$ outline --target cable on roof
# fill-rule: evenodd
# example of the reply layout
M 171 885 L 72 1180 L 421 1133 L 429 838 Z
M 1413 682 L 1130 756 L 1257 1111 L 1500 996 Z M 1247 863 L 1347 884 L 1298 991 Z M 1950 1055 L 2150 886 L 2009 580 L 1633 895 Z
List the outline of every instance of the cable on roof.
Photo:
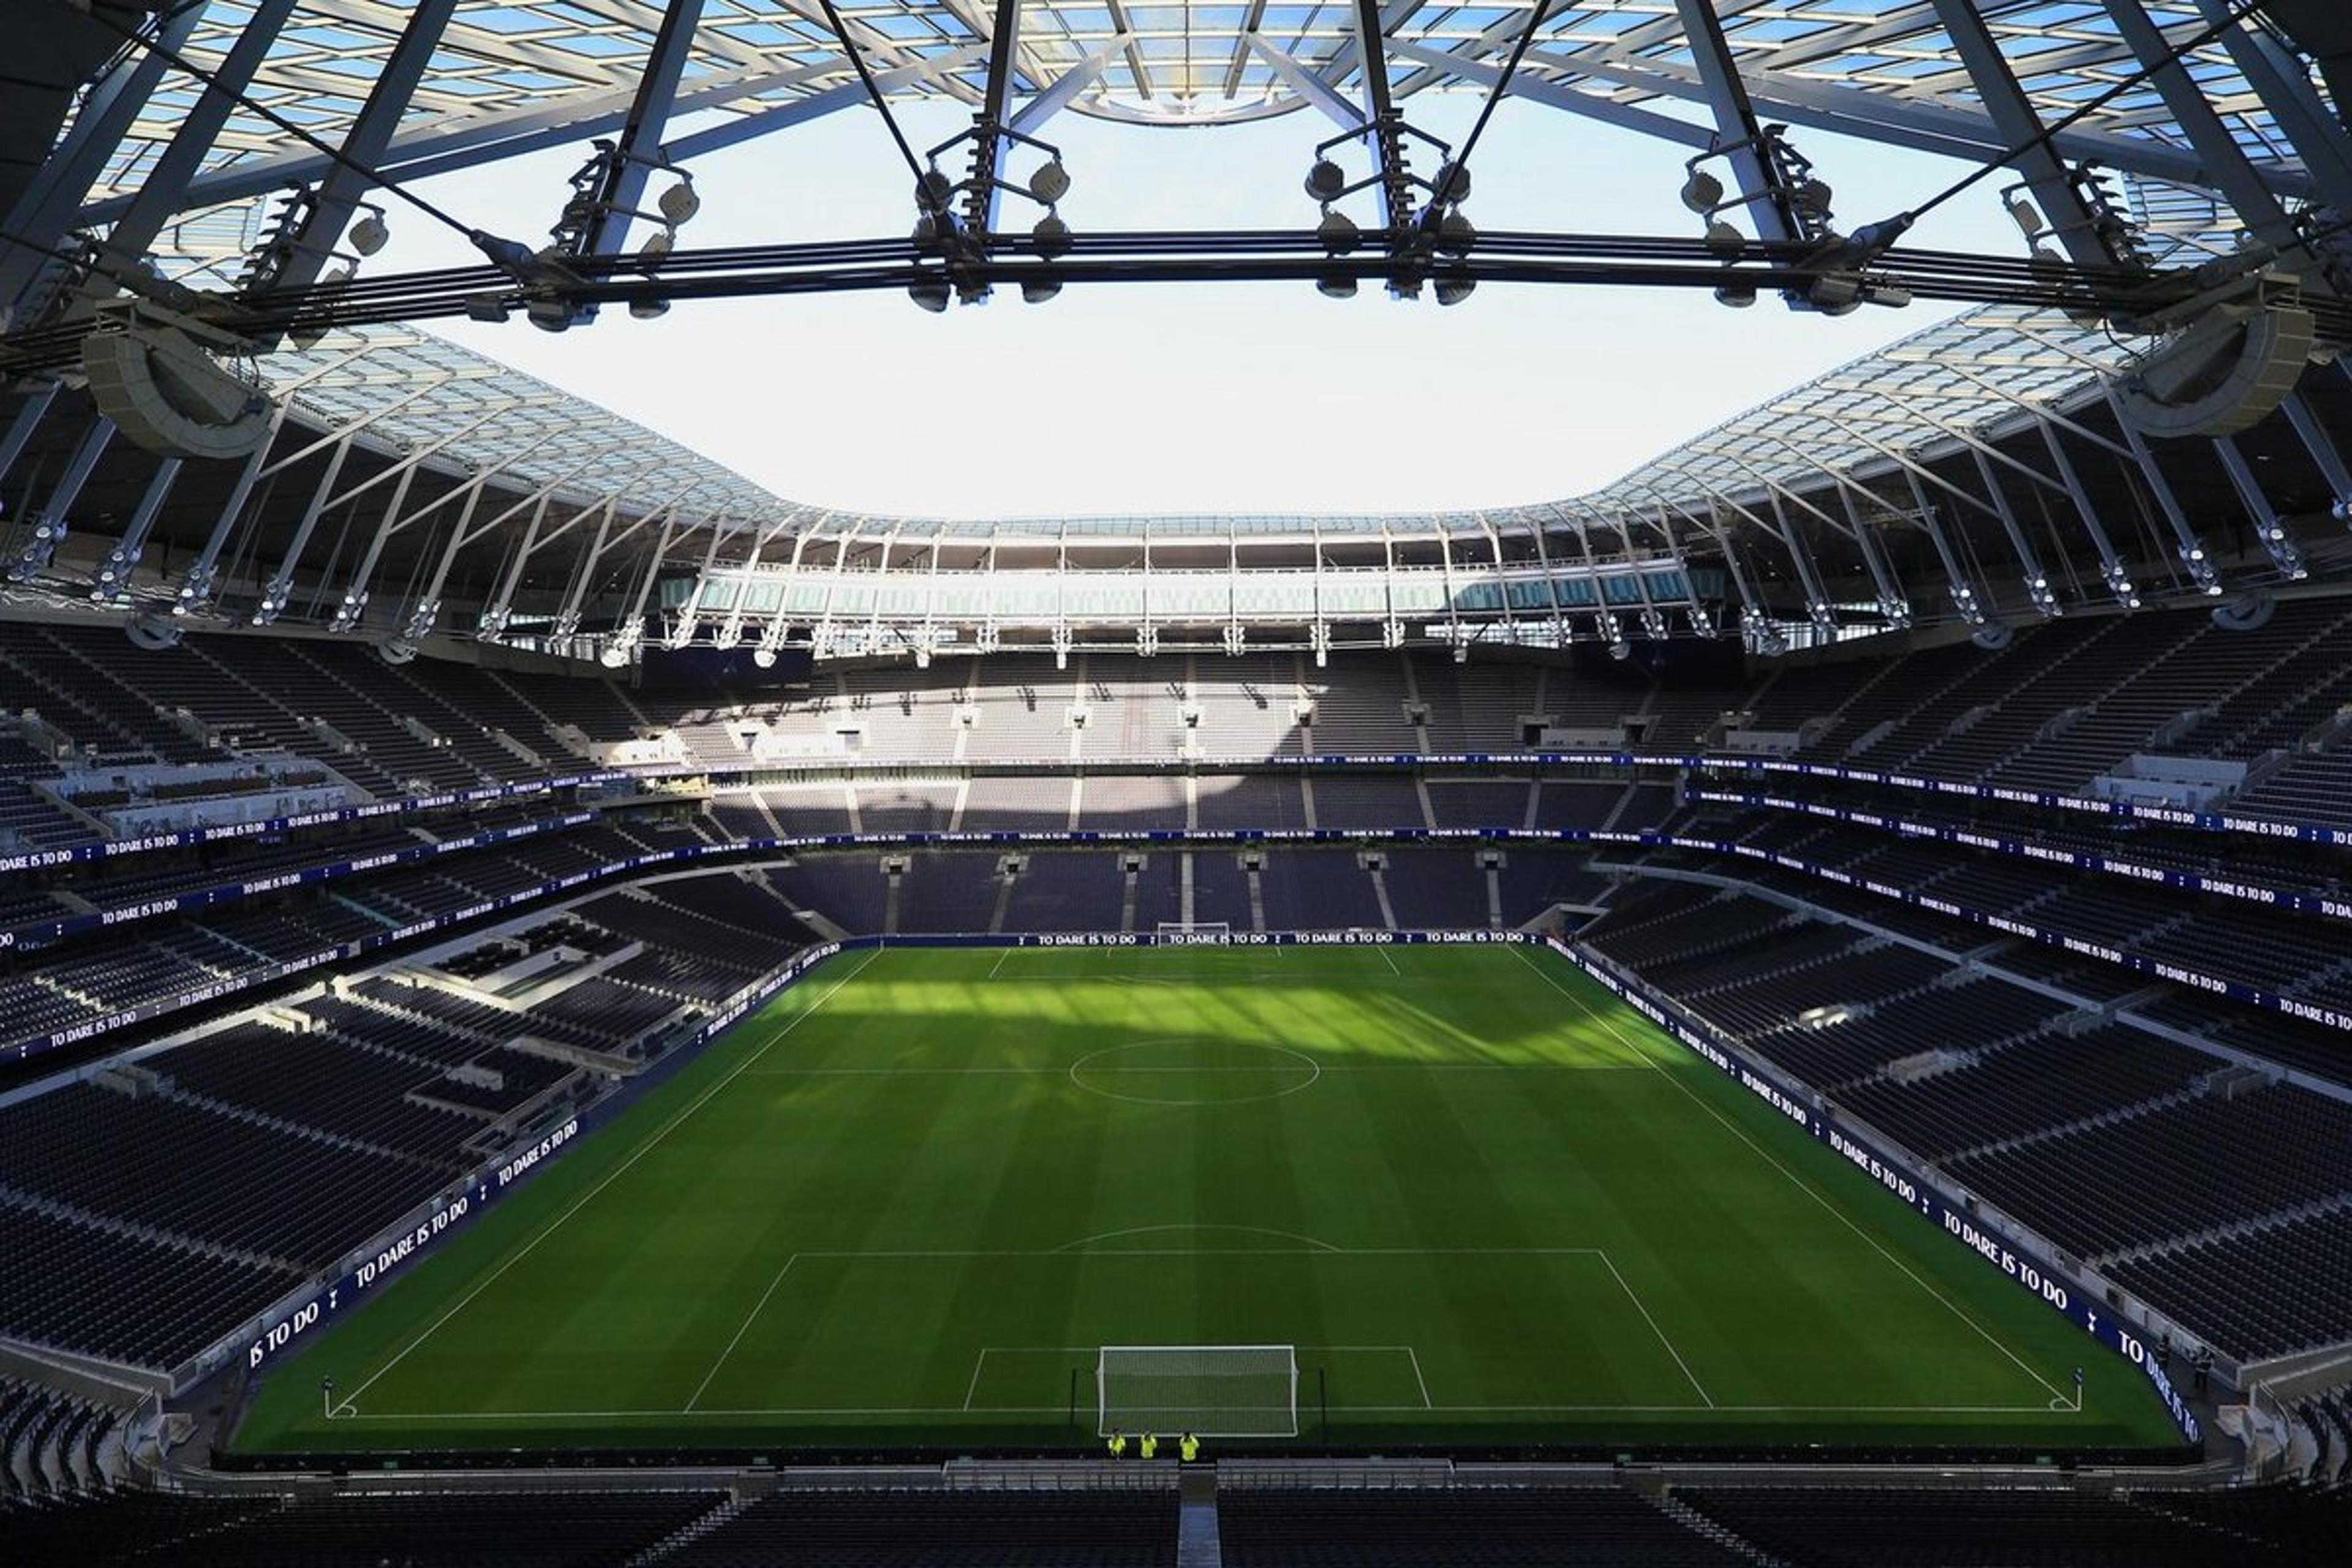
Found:
M 819 0 L 827 22 L 887 126 L 911 174 L 920 182 L 924 171 L 860 51 L 850 37 L 845 22 L 834 0 Z

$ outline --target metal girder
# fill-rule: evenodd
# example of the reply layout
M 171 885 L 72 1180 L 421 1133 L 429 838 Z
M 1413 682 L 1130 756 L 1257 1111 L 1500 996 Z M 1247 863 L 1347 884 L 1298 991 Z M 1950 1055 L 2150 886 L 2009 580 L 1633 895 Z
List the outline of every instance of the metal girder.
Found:
M 77 444 L 56 484 L 32 515 L 59 521 L 66 521 L 116 431 L 113 420 L 95 415 Z
M 1692 58 L 1728 162 L 1759 239 L 1768 243 L 1797 241 L 1809 237 L 1761 142 L 1762 129 L 1716 12 L 1714 0 L 1673 0 Z
M 2251 87 L 2289 138 L 2313 178 L 2318 195 L 2339 215 L 2352 213 L 2352 134 L 2318 102 L 2302 66 L 2265 47 L 2267 39 L 2244 26 L 2228 0 L 2193 0 L 2202 16 L 2219 30 L 2219 40 Z
M 996 0 L 982 100 L 975 117 L 973 185 L 965 206 L 967 226 L 982 235 L 996 233 L 1001 213 L 1001 185 L 1011 144 L 1003 132 L 1008 121 L 1019 68 L 1021 0 Z
M 1907 471 L 1903 475 L 1911 492 L 1918 518 L 1946 574 L 1948 591 L 1965 620 L 1980 622 L 1986 616 L 1977 588 L 1958 557 L 1916 473 Z
M 2215 437 L 2212 445 L 2263 546 L 2284 574 L 2294 580 L 2307 576 L 2301 553 L 2249 464 L 2231 437 Z
M 2284 249 L 2296 241 L 2294 224 L 2194 79 L 2173 55 L 2170 46 L 2146 11 L 2142 0 L 2102 0 L 2120 37 L 2140 64 L 2202 163 L 2206 180 L 2223 195 L 2248 230 L 2271 246 Z M 2290 265 L 2301 271 L 2310 263 L 2300 256 Z
M 145 542 L 181 471 L 183 459 L 175 458 L 163 459 L 124 530 L 107 554 L 88 593 L 92 603 L 106 604 L 128 588 L 131 573 L 143 553 Z
M 1412 188 L 1407 182 L 1404 153 L 1396 121 L 1385 52 L 1385 21 L 1378 0 L 1351 0 L 1366 144 L 1374 161 L 1380 209 L 1384 226 L 1400 231 L 1412 221 L 1415 205 Z
M 134 47 L 124 52 L 87 91 L 68 132 L 44 162 L 36 179 L 0 224 L 20 245 L 0 247 L 0 325 L 8 321 L 11 308 L 58 263 L 31 247 L 58 247 L 63 242 L 90 189 L 99 180 L 168 68 L 163 52 Z M 157 18 L 158 39 L 174 54 L 184 47 L 206 8 L 202 0 L 195 0 Z
M 338 442 L 294 531 L 281 555 L 278 567 L 263 587 L 261 601 L 252 618 L 257 626 L 275 619 L 290 595 L 296 568 L 317 523 L 329 506 L 329 500 L 352 447 L 348 438 Z
M 2340 519 L 2352 508 L 2352 470 L 2336 441 L 2300 393 L 2289 395 L 2283 406 L 2291 425 L 2331 489 Z
M 309 213 L 298 234 L 289 237 L 283 254 L 272 257 L 264 270 L 268 287 L 299 290 L 317 281 L 375 176 L 372 174 L 410 109 L 412 97 L 431 64 L 458 0 L 416 0 L 398 39 L 340 147 L 343 157 L 326 173 L 313 193 Z
M 2133 258 L 2103 232 L 2099 220 L 2051 147 L 2041 115 L 2019 82 L 1974 0 L 1930 0 L 2010 155 L 2004 160 L 2021 173 L 2055 237 L 2076 265 L 2091 268 L 2132 265 Z
M 2036 608 L 2045 616 L 2055 616 L 2062 611 L 2044 569 L 1982 448 L 1975 447 L 1971 451 L 1980 479 L 2017 556 L 2031 597 Z
M 431 121 L 396 134 L 376 166 L 388 177 L 403 181 L 423 179 L 565 145 L 622 127 L 634 90 L 563 97 L 528 110 L 471 118 L 452 126 Z M 334 165 L 325 154 L 305 150 L 241 160 L 197 177 L 187 185 L 184 204 L 191 210 L 246 199 L 292 184 L 314 182 Z M 675 107 L 678 112 L 721 107 L 764 93 L 798 88 L 845 68 L 846 61 L 838 57 L 787 70 L 739 68 L 687 83 L 679 90 Z M 102 222 L 130 205 L 131 195 L 117 195 L 88 204 L 79 215 L 82 223 Z
M 1094 50 L 1044 88 L 1012 116 L 1009 128 L 1020 133 L 1028 134 L 1066 108 L 1099 79 L 1109 61 L 1131 41 L 1132 35 L 1121 33 Z
M 1988 117 L 1970 110 L 1796 77 L 1767 68 L 1748 69 L 1742 78 L 1751 102 L 1758 110 L 1790 124 L 1972 162 L 1986 161 L 2007 150 Z M 1705 88 L 1691 67 L 1666 58 L 1644 58 L 1636 62 L 1585 53 L 1562 54 L 1530 49 L 1522 65 L 1571 79 L 1588 79 L 1679 100 L 1705 102 Z M 2199 183 L 2203 166 L 2193 153 L 2158 141 L 2075 126 L 2053 139 L 2058 153 L 2119 170 L 2192 185 Z M 2284 195 L 2309 192 L 2311 181 L 2300 170 L 2281 166 L 2263 170 L 2265 181 Z
M 871 100 L 862 83 L 855 80 L 803 97 L 747 111 L 718 124 L 675 139 L 664 148 L 671 160 L 684 163 L 704 154 L 809 122 L 843 110 L 866 106 Z M 983 55 L 978 45 L 874 73 L 878 89 L 887 93 L 929 84 L 966 66 Z
M 616 254 L 626 245 L 633 210 L 642 204 L 647 179 L 648 159 L 658 151 L 674 109 L 678 84 L 695 39 L 706 0 L 667 0 L 661 23 L 651 43 L 635 96 L 593 197 L 595 205 L 574 247 L 575 255 L 593 256 Z
M 1286 86 L 1343 131 L 1355 131 L 1364 126 L 1364 117 L 1360 109 L 1313 70 L 1254 31 L 1246 37 L 1248 46 Z
M 28 442 L 33 432 L 58 395 L 62 384 L 47 379 L 29 390 L 4 436 L 0 436 L 0 479 L 5 479 Z
M 142 173 L 140 184 L 102 241 L 102 250 L 122 265 L 135 264 L 144 257 L 168 220 L 187 206 L 189 184 L 214 150 L 215 141 L 236 110 L 237 95 L 245 91 L 269 54 L 297 0 L 251 0 L 251 12 L 236 39 L 153 163 Z M 100 274 L 89 286 L 94 297 L 102 298 L 113 292 L 114 285 Z
M 1711 144 L 1714 136 L 1702 127 L 1598 94 L 1581 91 L 1522 70 L 1513 75 L 1505 90 L 1507 95 L 1683 146 L 1704 150 Z M 1503 78 L 1502 68 L 1412 40 L 1391 39 L 1388 46 L 1391 56 L 1427 65 L 1458 79 L 1490 89 Z

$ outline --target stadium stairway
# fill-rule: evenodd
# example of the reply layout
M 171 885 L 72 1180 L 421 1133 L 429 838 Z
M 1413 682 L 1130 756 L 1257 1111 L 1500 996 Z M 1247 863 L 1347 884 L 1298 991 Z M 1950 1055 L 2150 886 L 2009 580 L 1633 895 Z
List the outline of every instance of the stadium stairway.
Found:
M 1186 1470 L 1181 1474 L 1177 1568 L 1222 1568 L 1223 1559 L 1217 1510 L 1215 1475 L 1213 1468 Z

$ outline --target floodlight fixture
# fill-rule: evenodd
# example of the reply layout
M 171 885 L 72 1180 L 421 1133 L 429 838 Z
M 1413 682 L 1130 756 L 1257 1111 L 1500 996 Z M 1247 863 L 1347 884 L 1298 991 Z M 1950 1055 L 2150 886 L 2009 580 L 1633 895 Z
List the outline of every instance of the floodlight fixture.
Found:
M 927 311 L 941 313 L 947 309 L 951 290 L 945 277 L 925 274 L 909 285 L 908 293 L 911 300 Z
M 1050 206 L 1059 202 L 1069 191 L 1072 182 L 1066 167 L 1056 154 L 1041 166 L 1032 177 L 1027 189 L 1034 199 Z
M 1698 161 L 1695 159 L 1686 167 L 1687 176 L 1680 193 L 1680 200 L 1685 208 L 1695 215 L 1707 216 L 1722 205 L 1726 193 L 1722 181 L 1710 172 L 1696 166 Z
M 1465 301 L 1475 291 L 1476 281 L 1465 274 L 1440 274 L 1434 279 L 1434 292 L 1437 302 L 1443 307 L 1451 307 Z
M 373 204 L 362 204 L 362 216 L 349 229 L 347 237 L 352 249 L 362 258 L 371 257 L 378 253 L 389 240 L 389 231 L 383 209 Z
M 1072 235 L 1067 224 L 1056 215 L 1049 212 L 1033 226 L 1032 238 L 1041 258 L 1051 260 L 1067 253 L 1072 247 Z
M 365 590 L 356 587 L 346 589 L 331 618 L 329 630 L 339 633 L 350 632 L 358 626 L 364 614 L 369 596 Z
M 1319 203 L 1328 203 L 1345 193 L 1348 184 L 1345 173 L 1337 163 L 1327 158 L 1318 158 L 1311 167 L 1304 182 L 1306 193 Z
M 675 228 L 691 221 L 698 213 L 701 201 L 693 187 L 691 175 L 678 170 L 679 181 L 664 191 L 657 200 L 656 208 L 669 227 Z

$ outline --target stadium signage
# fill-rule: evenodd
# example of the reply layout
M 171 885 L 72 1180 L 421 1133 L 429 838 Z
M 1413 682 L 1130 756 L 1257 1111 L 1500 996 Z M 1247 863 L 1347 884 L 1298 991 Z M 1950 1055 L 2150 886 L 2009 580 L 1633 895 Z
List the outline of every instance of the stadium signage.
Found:
M 457 912 L 410 923 L 316 955 L 226 978 L 206 986 L 0 1047 L 16 1060 L 333 961 L 453 926 L 463 921 L 636 869 L 761 852 L 834 847 L 919 847 L 961 840 L 940 833 L 875 833 L 744 839 L 719 845 L 695 844 L 645 854 L 562 877 Z M 2108 963 L 2333 1028 L 2352 1030 L 2352 1012 L 2302 1001 L 2035 926 L 2013 916 L 1980 913 L 1929 893 L 1898 888 L 1791 856 L 1731 841 L 1640 831 L 1561 828 L 1547 830 L 1485 829 L 1475 837 L 1497 842 L 1614 844 L 1701 848 L 1769 863 L 2031 940 L 2096 956 Z M 1402 843 L 1431 842 L 1444 837 L 1419 827 L 1379 833 L 1340 829 L 1181 831 L 1148 834 L 992 833 L 990 841 L 1054 845 L 1153 839 L 1199 843 L 1257 841 L 1333 842 L 1381 838 Z M 245 884 L 233 884 L 102 911 L 22 926 L 0 933 L 0 950 L 156 916 L 184 912 L 245 896 Z M 516 827 L 304 869 L 298 875 L 304 883 L 436 856 L 451 847 L 509 841 L 593 821 L 596 813 L 581 810 Z M 2169 884 L 2352 921 L 2352 901 L 2167 870 L 2160 879 Z M 2127 863 L 2053 849 L 2042 858 L 2091 870 L 2119 869 Z M 1761 804 L 1767 796 L 1694 790 L 1693 798 L 1736 804 Z M 1922 835 L 1964 841 L 1958 828 L 1917 824 Z M 1849 817 L 1840 807 L 1809 803 L 1801 808 L 1813 816 Z M 1104 942 L 1100 933 L 1061 933 L 1072 944 Z M 1492 941 L 1501 932 L 1451 932 L 1453 940 Z M 1188 933 L 1196 944 L 1215 946 L 1219 933 Z M 2013 841 L 1994 838 L 1991 846 L 2017 852 Z M 2133 867 L 2123 874 L 2143 876 L 2147 868 Z
M 2113 857 L 1991 834 L 1954 825 L 1894 819 L 1829 803 L 1790 800 L 1770 795 L 1701 789 L 1689 792 L 1693 800 L 1795 813 L 1881 829 L 1890 828 L 1906 837 L 1937 840 L 1969 847 L 2262 904 L 2269 907 L 2352 921 L 2352 903 L 2339 898 L 2254 883 L 2236 879 L 2150 866 Z M 1774 863 L 1788 863 L 1777 856 Z
M 2032 1253 L 1985 1229 L 1962 1205 L 1927 1178 L 1828 1118 L 1801 1106 L 1732 1047 L 1673 1014 L 1632 980 L 1582 951 L 1551 938 L 1545 943 L 1664 1028 L 1670 1036 L 1765 1100 L 1914 1209 L 2126 1361 L 2149 1380 L 2187 1444 L 2201 1442 L 2201 1424 L 2134 1331 L 2100 1310 L 2095 1293 Z
M 218 885 L 100 910 L 97 912 L 22 923 L 0 934 L 0 949 L 23 943 L 37 945 L 86 931 L 206 908 L 298 886 L 345 878 L 396 865 L 410 864 L 456 852 L 512 842 L 586 824 L 595 819 L 595 812 L 582 811 L 417 846 L 290 869 L 236 883 Z
M 535 797 L 582 785 L 632 782 L 638 774 L 614 771 L 549 778 L 463 791 L 371 802 L 359 805 L 111 840 L 100 843 L 0 857 L 0 873 L 104 860 L 159 850 L 276 834 L 330 824 L 354 822 L 449 807 Z

